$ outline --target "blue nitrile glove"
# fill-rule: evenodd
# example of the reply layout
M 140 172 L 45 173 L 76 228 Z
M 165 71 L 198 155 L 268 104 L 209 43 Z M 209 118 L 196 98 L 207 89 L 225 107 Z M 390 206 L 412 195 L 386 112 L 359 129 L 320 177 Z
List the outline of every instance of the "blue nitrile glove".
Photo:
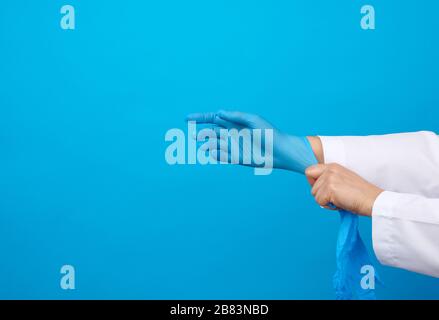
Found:
M 306 137 L 291 136 L 281 132 L 273 127 L 270 123 L 258 116 L 239 112 L 221 111 L 218 112 L 189 114 L 187 120 L 211 125 L 216 130 L 221 128 L 232 129 L 273 129 L 273 164 L 274 168 L 284 169 L 304 174 L 307 167 L 318 163 L 310 144 Z M 336 298 L 341 300 L 350 299 L 375 299 L 375 295 L 374 290 L 361 288 L 361 280 L 364 275 L 361 272 L 361 267 L 372 264 L 366 248 L 360 236 L 358 229 L 358 216 L 349 212 L 343 210 L 339 210 L 341 219 L 341 223 L 338 234 L 336 250 L 336 271 L 333 280 Z M 229 152 L 226 148 L 222 150 L 220 144 L 218 143 L 219 152 Z
M 362 267 L 366 265 L 372 266 L 372 264 L 366 248 L 360 236 L 358 228 L 359 220 L 359 216 L 344 210 L 339 210 L 340 213 L 341 223 L 337 240 L 336 255 L 336 260 L 337 268 L 333 278 L 333 283 L 337 300 L 344 300 L 356 299 L 365 300 L 376 300 L 374 290 L 368 289 L 363 289 L 360 284 L 362 279 L 365 275 L 360 272 Z M 379 281 L 377 275 L 375 274 L 376 281 Z
M 268 122 L 259 116 L 255 115 L 232 111 L 218 111 L 220 112 L 198 113 L 190 114 L 186 117 L 187 121 L 195 121 L 198 123 L 208 124 L 219 133 L 220 128 L 241 130 L 242 129 L 273 129 L 273 167 L 275 168 L 288 170 L 304 174 L 305 170 L 315 158 L 313 152 L 310 153 L 307 139 L 302 137 L 291 136 L 282 132 L 275 128 Z M 230 160 L 230 149 L 227 144 L 222 144 L 218 141 L 218 153 L 227 153 Z M 241 149 L 240 158 L 245 154 L 246 150 Z M 242 165 L 242 158 L 240 162 Z

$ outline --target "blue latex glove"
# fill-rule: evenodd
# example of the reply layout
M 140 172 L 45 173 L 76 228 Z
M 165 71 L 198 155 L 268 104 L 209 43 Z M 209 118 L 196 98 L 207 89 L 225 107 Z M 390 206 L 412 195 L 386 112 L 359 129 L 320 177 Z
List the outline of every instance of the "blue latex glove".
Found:
M 218 131 L 222 128 L 229 129 L 273 129 L 273 167 L 275 168 L 288 170 L 301 173 L 303 174 L 308 166 L 313 163 L 315 158 L 313 152 L 309 153 L 309 148 L 308 141 L 302 137 L 291 136 L 280 131 L 268 122 L 259 116 L 245 113 L 230 111 L 218 111 L 220 112 L 200 113 L 189 114 L 186 119 L 189 121 L 211 125 L 212 128 Z M 230 154 L 226 144 L 220 144 L 218 141 L 218 153 L 223 152 L 229 153 L 230 160 Z M 240 155 L 241 159 L 246 150 L 241 150 Z M 242 158 L 240 162 L 242 165 Z
M 304 174 L 307 167 L 318 163 L 307 137 L 302 137 L 292 136 L 281 132 L 275 128 L 270 123 L 258 116 L 239 112 L 223 111 L 218 112 L 202 113 L 191 114 L 187 116 L 187 121 L 193 121 L 210 125 L 216 130 L 221 128 L 232 129 L 273 129 L 273 164 L 274 168 L 284 169 Z M 375 299 L 375 295 L 374 291 L 361 288 L 361 279 L 363 276 L 360 271 L 363 266 L 372 264 L 366 248 L 359 234 L 358 227 L 358 216 L 349 212 L 343 210 L 339 210 L 341 219 L 341 223 L 338 235 L 336 249 L 336 271 L 334 275 L 333 282 L 336 298 L 341 300 L 354 299 Z M 227 152 L 227 150 L 217 150 L 223 152 Z
M 360 272 L 361 268 L 366 265 L 372 265 L 371 261 L 366 248 L 360 236 L 358 229 L 359 220 L 358 216 L 347 211 L 339 210 L 340 213 L 341 223 L 337 240 L 336 255 L 336 260 L 337 268 L 333 278 L 333 283 L 337 300 L 344 300 L 356 299 L 365 300 L 376 300 L 374 290 L 361 289 L 360 283 L 363 276 Z M 377 275 L 376 280 L 378 281 Z

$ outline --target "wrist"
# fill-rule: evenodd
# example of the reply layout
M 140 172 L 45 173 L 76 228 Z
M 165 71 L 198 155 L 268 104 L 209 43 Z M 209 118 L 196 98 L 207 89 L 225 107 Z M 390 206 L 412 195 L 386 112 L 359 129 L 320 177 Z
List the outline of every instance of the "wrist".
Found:
M 320 163 L 324 163 L 324 159 L 323 148 L 320 138 L 317 136 L 307 136 L 307 138 L 310 144 L 314 154 L 319 164 Z
M 370 194 L 367 201 L 365 206 L 364 215 L 368 216 L 372 216 L 373 209 L 375 202 L 378 197 L 384 190 L 378 187 L 372 185 L 372 187 L 370 191 Z

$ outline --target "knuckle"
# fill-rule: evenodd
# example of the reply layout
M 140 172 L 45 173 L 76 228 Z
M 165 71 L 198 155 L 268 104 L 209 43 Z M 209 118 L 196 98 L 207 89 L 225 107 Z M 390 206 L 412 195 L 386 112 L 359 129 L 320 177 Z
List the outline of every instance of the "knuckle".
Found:
M 329 184 L 328 182 L 328 190 L 332 193 L 336 191 L 336 184 L 334 182 L 330 182 Z
M 328 184 L 332 184 L 335 180 L 336 178 L 334 173 L 330 172 L 330 174 L 329 172 L 326 180 Z
M 330 190 L 333 190 L 337 184 L 338 180 L 338 177 L 336 175 L 332 175 L 328 177 L 327 181 L 327 185 Z
M 340 167 L 340 165 L 336 163 L 332 163 L 330 164 L 329 165 L 329 171 L 333 173 L 335 173 L 339 171 Z

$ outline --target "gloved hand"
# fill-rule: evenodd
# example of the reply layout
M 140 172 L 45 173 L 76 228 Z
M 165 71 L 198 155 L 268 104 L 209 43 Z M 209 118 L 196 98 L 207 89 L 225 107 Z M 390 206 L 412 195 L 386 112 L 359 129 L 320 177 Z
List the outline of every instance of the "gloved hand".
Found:
M 273 167 L 292 171 L 304 174 L 306 168 L 315 163 L 315 157 L 310 146 L 308 139 L 305 137 L 292 136 L 282 132 L 277 129 L 267 121 L 256 115 L 233 111 L 218 111 L 220 112 L 197 113 L 187 115 L 187 121 L 195 121 L 199 123 L 209 124 L 217 133 L 218 138 L 220 128 L 231 129 L 235 129 L 239 130 L 246 129 L 259 129 L 263 130 L 270 129 L 273 131 Z M 221 155 L 227 155 L 226 159 L 230 159 L 230 151 L 227 144 L 218 141 L 218 154 L 216 160 L 220 160 Z M 243 149 L 241 144 L 241 150 L 240 155 L 249 156 L 245 154 L 248 150 Z M 241 158 L 239 164 L 244 164 Z

